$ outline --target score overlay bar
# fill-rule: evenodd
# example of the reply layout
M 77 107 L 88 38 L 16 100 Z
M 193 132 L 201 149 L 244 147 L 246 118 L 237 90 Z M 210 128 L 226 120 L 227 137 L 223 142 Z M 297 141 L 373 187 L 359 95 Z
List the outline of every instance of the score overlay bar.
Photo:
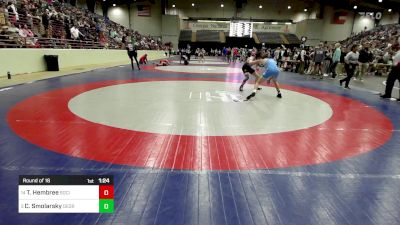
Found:
M 54 175 L 45 176 L 41 175 L 21 175 L 19 178 L 19 185 L 18 189 L 19 197 L 19 213 L 114 213 L 114 195 L 113 176 L 90 176 L 62 175 L 58 176 Z

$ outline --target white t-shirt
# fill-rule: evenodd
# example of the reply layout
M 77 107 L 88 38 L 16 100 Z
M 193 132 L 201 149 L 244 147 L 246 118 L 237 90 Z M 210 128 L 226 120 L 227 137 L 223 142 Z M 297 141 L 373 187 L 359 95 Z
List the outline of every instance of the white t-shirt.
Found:
M 274 58 L 277 60 L 279 57 L 280 51 L 279 50 L 275 50 L 274 54 Z
M 384 63 L 388 63 L 390 59 L 390 55 L 389 52 L 386 52 L 383 57 L 383 59 Z
M 14 5 L 14 4 L 11 5 L 7 7 L 12 9 L 10 10 L 12 10 L 14 15 L 16 18 L 16 20 L 19 20 L 19 16 L 15 6 Z
M 393 58 L 393 66 L 397 66 L 400 62 L 400 50 L 398 51 L 397 52 Z
M 305 57 L 306 52 L 303 48 L 300 53 L 301 59 L 301 61 L 304 61 L 305 60 L 304 55 Z
M 355 53 L 351 51 L 345 56 L 345 61 L 351 64 L 358 64 L 359 53 L 357 52 Z
M 134 46 L 130 43 L 129 42 L 127 46 L 128 50 L 129 51 L 134 51 Z
M 71 34 L 74 39 L 80 38 L 79 37 L 79 30 L 77 28 L 73 27 L 72 27 L 70 31 L 71 31 Z
M 21 28 L 19 31 L 19 35 L 22 37 L 27 37 L 26 33 L 24 33 L 24 32 Z

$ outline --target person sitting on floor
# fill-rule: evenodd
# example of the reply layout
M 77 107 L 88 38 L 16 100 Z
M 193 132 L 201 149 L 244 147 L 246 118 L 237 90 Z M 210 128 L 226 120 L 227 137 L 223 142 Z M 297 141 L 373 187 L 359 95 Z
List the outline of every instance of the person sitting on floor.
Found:
M 156 63 L 156 66 L 168 66 L 170 64 L 168 60 L 164 59 L 163 59 L 161 60 L 160 61 L 157 65 Z
M 145 54 L 142 56 L 141 57 L 139 61 L 140 64 L 147 64 L 148 60 L 147 59 L 147 54 Z

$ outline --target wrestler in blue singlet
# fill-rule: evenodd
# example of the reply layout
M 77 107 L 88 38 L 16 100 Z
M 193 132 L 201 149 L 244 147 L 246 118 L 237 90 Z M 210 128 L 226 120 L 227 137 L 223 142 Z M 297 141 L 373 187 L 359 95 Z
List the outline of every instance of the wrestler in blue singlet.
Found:
M 265 64 L 265 71 L 263 75 L 264 78 L 267 79 L 271 77 L 275 79 L 279 76 L 279 71 L 280 73 L 278 66 L 277 67 L 277 62 L 273 59 L 272 59 L 268 58 L 270 59 L 265 59 L 264 66 Z

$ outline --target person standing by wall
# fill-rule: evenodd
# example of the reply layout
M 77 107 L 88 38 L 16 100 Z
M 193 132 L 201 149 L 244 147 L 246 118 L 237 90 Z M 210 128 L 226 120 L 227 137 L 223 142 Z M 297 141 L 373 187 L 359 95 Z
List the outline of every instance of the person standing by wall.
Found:
M 227 53 L 227 48 L 224 47 L 222 51 L 223 58 L 225 61 Z
M 335 46 L 335 48 L 332 59 L 332 63 L 329 69 L 329 70 L 332 75 L 333 80 L 337 75 L 336 72 L 336 68 L 339 62 L 340 62 L 341 54 L 341 47 L 340 43 L 336 43 Z
M 355 70 L 358 64 L 359 53 L 358 52 L 358 45 L 353 45 L 350 52 L 345 56 L 345 69 L 347 74 L 346 78 L 340 80 L 340 85 L 341 87 L 344 81 L 345 83 L 345 87 L 346 89 L 350 89 L 349 84 L 351 79 L 354 75 Z
M 345 63 L 344 59 L 348 52 L 349 52 L 347 48 L 342 46 L 341 49 L 341 51 L 340 60 L 336 69 L 336 73 L 340 76 L 343 76 L 345 73 L 344 67 Z
M 304 74 L 305 66 L 306 54 L 306 50 L 303 48 L 305 47 L 303 47 L 300 52 L 298 59 L 300 60 L 299 71 L 300 74 Z
M 186 51 L 186 56 L 188 57 L 188 61 L 190 61 L 191 57 L 191 48 L 190 44 L 187 44 Z
M 324 76 L 328 76 L 328 75 L 330 71 L 330 67 L 332 63 L 332 55 L 333 55 L 331 46 L 327 45 L 325 47 L 325 51 L 324 53 L 325 55 L 323 63 Z
M 360 68 L 359 73 L 357 77 L 360 81 L 363 81 L 363 77 L 367 71 L 369 67 L 369 64 L 372 60 L 372 55 L 369 51 L 369 47 L 366 43 L 365 45 L 364 43 L 363 48 L 360 52 L 359 59 Z
M 319 46 L 316 47 L 314 53 L 314 64 L 313 79 L 317 78 L 316 77 L 316 76 L 320 76 L 320 79 L 323 79 L 323 67 L 322 63 L 323 63 L 325 57 L 325 53 L 324 48 L 322 43 L 320 43 Z

